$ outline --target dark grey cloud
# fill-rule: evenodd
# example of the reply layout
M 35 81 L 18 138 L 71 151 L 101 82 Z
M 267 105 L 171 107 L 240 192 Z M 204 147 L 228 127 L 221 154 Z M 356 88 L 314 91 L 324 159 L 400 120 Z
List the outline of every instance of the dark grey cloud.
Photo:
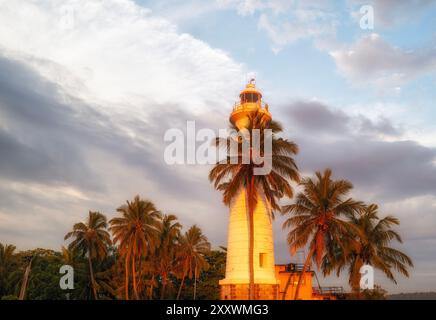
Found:
M 281 115 L 275 117 L 283 122 L 287 137 L 299 144 L 300 152 L 296 158 L 301 171 L 306 175 L 312 175 L 316 171 L 332 167 L 335 178 L 349 179 L 354 185 L 353 196 L 367 202 L 379 203 L 381 217 L 391 213 L 400 219 L 401 225 L 397 228 L 404 240 L 404 245 L 395 245 L 413 259 L 415 265 L 409 278 L 398 275 L 399 286 L 396 286 L 380 274 L 376 274 L 376 282 L 391 292 L 421 291 L 435 286 L 434 275 L 434 265 L 436 261 L 436 254 L 429 249 L 436 243 L 434 232 L 436 221 L 435 201 L 436 197 L 436 148 L 426 147 L 414 141 L 402 139 L 404 133 L 403 128 L 392 124 L 386 117 L 372 120 L 362 115 L 352 115 L 323 103 L 311 101 L 297 101 L 280 108 Z M 301 257 L 290 257 L 285 244 L 285 233 L 280 228 L 284 218 L 278 217 L 275 227 L 276 243 L 276 261 L 284 263 L 290 260 L 301 262 Z M 323 284 L 344 286 L 347 280 L 344 275 L 339 278 L 333 276 L 319 278 Z M 382 137 L 392 138 L 387 140 Z
M 0 116 L 1 120 L 0 135 L 0 176 L 18 180 L 57 184 L 69 184 L 89 188 L 99 188 L 96 177 L 92 174 L 90 166 L 86 162 L 80 149 L 75 142 L 83 137 L 80 122 L 75 128 L 72 120 L 77 116 L 76 112 L 69 106 L 61 102 L 59 90 L 56 86 L 45 81 L 29 69 L 19 63 L 0 56 Z
M 207 178 L 208 166 L 169 166 L 164 161 L 163 156 L 166 145 L 163 140 L 164 132 L 172 127 L 186 131 L 186 120 L 196 120 L 197 129 L 218 127 L 219 120 L 226 124 L 226 117 L 199 117 L 185 110 L 178 105 L 158 105 L 144 106 L 150 111 L 146 118 L 136 116 L 134 106 L 131 113 L 117 114 L 112 118 L 110 112 L 103 114 L 104 107 L 90 105 L 79 99 L 68 95 L 58 86 L 45 80 L 32 69 L 23 64 L 0 55 L 0 218 L 3 222 L 0 232 L 2 239 L 11 239 L 22 246 L 62 244 L 62 234 L 89 210 L 99 210 L 112 215 L 117 207 L 137 194 L 154 201 L 158 207 L 176 214 L 187 225 L 214 221 L 214 226 L 224 223 L 222 211 L 227 211 L 220 203 L 221 196 L 210 185 Z M 215 228 L 216 233 L 209 230 L 210 238 L 220 245 L 224 243 L 224 235 Z M 74 187 L 85 198 L 76 198 L 67 187 Z M 133 137 L 126 133 L 126 128 L 135 133 Z M 43 232 L 36 242 L 31 239 Z M 24 221 L 31 225 L 18 227 Z
M 297 142 L 301 151 L 297 158 L 300 168 L 304 171 L 309 173 L 329 167 L 333 169 L 337 177 L 350 179 L 356 187 L 371 193 L 376 193 L 381 198 L 400 199 L 422 195 L 435 195 L 436 185 L 436 149 L 424 146 L 416 142 L 398 139 L 394 141 L 381 140 L 377 135 L 401 136 L 401 130 L 393 126 L 389 120 L 383 118 L 375 122 L 361 115 L 354 117 L 317 102 L 294 102 L 285 109 L 288 115 L 285 127 L 297 127 L 291 138 Z
M 314 101 L 299 101 L 289 106 L 289 113 L 294 121 L 293 124 L 300 129 L 307 130 L 316 133 L 323 132 L 334 133 L 336 134 L 347 131 L 347 126 L 350 120 L 350 117 L 340 110 L 330 110 L 322 103 Z
M 325 142 L 313 140 L 306 137 L 298 139 L 302 150 L 299 159 L 303 169 L 307 171 L 318 170 L 328 167 L 332 168 L 337 176 L 349 179 L 359 188 L 378 193 L 380 197 L 398 198 L 422 195 L 435 194 L 436 186 L 436 169 L 433 163 L 436 156 L 436 150 L 422 146 L 412 141 L 400 141 L 392 142 L 371 140 L 363 137 L 357 137 L 353 139 L 345 139 L 332 142 Z
M 195 116 L 175 106 L 154 106 L 150 109 L 160 111 L 151 114 L 150 118 L 145 120 L 129 116 L 118 121 L 128 126 L 138 135 L 140 139 L 131 139 L 109 118 L 74 97 L 65 97 L 65 93 L 54 84 L 46 81 L 30 69 L 18 62 L 0 56 L 0 116 L 8 130 L 0 128 L 0 146 L 2 151 L 0 157 L 0 176 L 34 182 L 73 185 L 101 191 L 104 187 L 104 178 L 98 175 L 92 166 L 98 166 L 98 162 L 93 164 L 87 153 L 94 150 L 102 150 L 121 160 L 127 165 L 134 166 L 141 171 L 168 192 L 185 195 L 198 193 L 201 188 L 194 185 L 190 188 L 182 187 L 187 183 L 183 176 L 174 174 L 174 170 L 164 163 L 163 158 L 165 144 L 163 138 L 165 130 L 175 127 L 185 130 L 187 120 L 198 120 Z M 204 127 L 208 124 L 197 121 L 200 127 Z M 68 103 L 62 102 L 67 99 Z
M 400 128 L 396 127 L 386 118 L 380 118 L 379 121 L 375 122 L 363 116 L 359 116 L 357 121 L 360 121 L 360 129 L 361 133 L 366 134 L 383 134 L 389 136 L 399 136 L 403 133 Z
M 372 120 L 361 114 L 356 116 L 351 116 L 339 109 L 334 109 L 319 101 L 300 101 L 293 102 L 281 110 L 286 113 L 286 117 L 292 122 L 290 127 L 297 128 L 299 132 L 306 132 L 330 136 L 348 136 L 352 131 L 363 135 L 374 136 L 378 135 L 395 136 L 401 136 L 402 129 L 393 125 L 387 118 L 380 118 L 376 120 Z

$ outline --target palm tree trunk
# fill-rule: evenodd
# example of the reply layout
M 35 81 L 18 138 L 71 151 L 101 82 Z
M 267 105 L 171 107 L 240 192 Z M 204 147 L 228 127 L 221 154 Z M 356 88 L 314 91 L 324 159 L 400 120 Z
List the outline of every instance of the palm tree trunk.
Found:
M 250 229 L 249 234 L 249 300 L 254 300 L 254 247 L 254 228 L 253 213 L 251 212 L 250 211 L 249 224 Z
M 88 262 L 90 274 L 91 286 L 93 294 L 95 300 L 98 300 L 98 298 L 96 290 L 94 276 L 92 264 L 91 257 L 90 253 L 88 253 Z
M 254 176 L 252 176 L 248 185 L 247 192 L 248 203 L 249 219 L 249 300 L 254 300 L 254 218 L 254 180 Z
M 361 281 L 360 268 L 362 267 L 363 263 L 360 259 L 357 259 L 351 275 L 350 276 L 350 282 L 353 293 L 355 294 L 357 299 L 360 299 L 361 294 L 360 289 L 360 279 Z
M 179 300 L 181 293 L 185 278 L 186 274 L 187 273 L 184 273 L 182 279 L 181 284 L 179 288 L 176 300 Z
M 126 254 L 125 261 L 125 299 L 128 300 L 129 300 L 129 290 L 128 292 L 129 286 L 129 268 L 128 264 L 129 260 L 129 256 L 130 255 Z
M 151 279 L 151 282 L 149 295 L 149 299 L 151 300 L 153 299 L 153 295 L 154 283 L 155 276 L 154 273 Z
M 132 267 L 132 273 L 133 285 L 133 289 L 136 301 L 137 300 L 139 300 L 139 296 L 137 290 L 136 272 L 136 263 L 135 259 L 132 259 L 132 263 L 131 261 Z
M 197 264 L 196 264 L 194 272 L 194 293 L 193 300 L 196 300 L 196 296 L 197 282 Z
M 19 300 L 23 300 L 25 299 L 27 290 L 28 282 L 31 270 L 32 260 L 33 262 L 33 257 L 32 257 L 29 262 L 29 263 L 26 268 L 25 272 L 23 276 L 23 279 L 20 291 Z
M 165 295 L 167 278 L 166 274 L 165 273 L 162 277 L 162 286 L 160 300 L 163 300 Z
M 304 265 L 303 268 L 303 269 L 299 276 L 298 282 L 296 288 L 295 297 L 294 295 L 294 300 L 297 300 L 299 296 L 299 293 L 301 285 L 302 279 L 310 262 L 314 252 L 315 248 L 313 245 L 309 252 Z
M 138 269 L 137 276 L 138 280 L 137 287 L 139 287 L 139 291 L 138 294 L 141 294 L 143 292 L 143 288 L 145 288 L 145 284 L 143 284 L 144 278 L 143 280 L 142 269 L 142 260 L 140 256 L 138 265 L 139 271 Z

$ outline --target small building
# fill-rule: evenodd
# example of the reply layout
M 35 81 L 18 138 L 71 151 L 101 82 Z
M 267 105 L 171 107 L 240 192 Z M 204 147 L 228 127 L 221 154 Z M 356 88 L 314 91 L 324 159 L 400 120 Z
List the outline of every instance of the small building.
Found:
M 289 263 L 291 264 L 275 264 L 275 275 L 278 282 L 275 288 L 274 292 L 263 292 L 264 288 L 255 283 L 255 298 L 278 300 L 294 300 L 298 280 L 303 268 L 303 264 Z M 343 288 L 344 287 L 321 287 L 318 282 L 316 273 L 309 268 L 304 274 L 301 284 L 299 294 L 299 300 L 339 300 L 347 298 Z M 221 300 L 232 300 L 247 299 L 246 286 L 240 286 L 237 284 L 233 284 L 225 288 L 228 290 L 221 290 Z M 285 296 L 283 296 L 287 284 L 288 287 Z
M 342 287 L 321 287 L 318 282 L 316 273 L 309 268 L 304 274 L 301 283 L 299 294 L 299 300 L 336 300 L 345 298 L 345 293 Z M 275 265 L 276 278 L 279 280 L 279 295 L 278 299 L 283 300 L 283 295 L 287 284 L 288 287 L 284 299 L 285 300 L 294 300 L 296 289 L 300 275 L 303 269 L 303 264 L 289 263 L 291 264 L 279 264 Z

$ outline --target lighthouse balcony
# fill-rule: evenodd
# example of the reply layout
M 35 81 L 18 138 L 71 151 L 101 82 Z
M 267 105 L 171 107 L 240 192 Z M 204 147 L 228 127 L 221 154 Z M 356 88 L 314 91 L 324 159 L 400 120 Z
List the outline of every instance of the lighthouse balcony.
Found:
M 254 111 L 258 110 L 269 113 L 268 108 L 268 104 L 267 104 L 262 101 L 258 101 L 256 102 L 246 102 L 242 103 L 238 102 L 235 102 L 233 109 L 233 112 L 244 111 Z
M 253 113 L 258 112 L 266 116 L 269 121 L 273 118 L 268 110 L 268 104 L 266 104 L 261 101 L 254 102 L 235 103 L 233 110 L 230 116 L 230 121 L 234 124 L 239 128 L 245 127 L 248 125 L 249 121 L 248 115 Z

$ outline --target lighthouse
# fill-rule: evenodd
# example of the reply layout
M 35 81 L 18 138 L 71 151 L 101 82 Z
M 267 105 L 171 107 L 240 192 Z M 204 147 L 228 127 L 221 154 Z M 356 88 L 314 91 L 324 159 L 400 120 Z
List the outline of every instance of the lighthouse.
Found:
M 227 254 L 225 278 L 219 282 L 221 299 L 226 300 L 249 299 L 250 266 L 249 261 L 249 215 L 246 198 L 246 190 L 242 188 L 230 204 L 227 246 Z M 271 208 L 263 195 L 263 191 L 259 187 L 257 202 L 253 215 L 254 232 L 253 261 L 254 285 L 254 299 L 261 300 L 278 299 L 279 282 L 276 276 L 274 258 L 274 249 Z M 267 105 L 262 102 L 262 94 L 255 85 L 255 81 L 251 80 L 241 92 L 239 102 L 235 104 L 229 120 L 240 130 L 249 124 L 249 116 L 255 112 L 261 112 L 270 122 L 272 118 Z

